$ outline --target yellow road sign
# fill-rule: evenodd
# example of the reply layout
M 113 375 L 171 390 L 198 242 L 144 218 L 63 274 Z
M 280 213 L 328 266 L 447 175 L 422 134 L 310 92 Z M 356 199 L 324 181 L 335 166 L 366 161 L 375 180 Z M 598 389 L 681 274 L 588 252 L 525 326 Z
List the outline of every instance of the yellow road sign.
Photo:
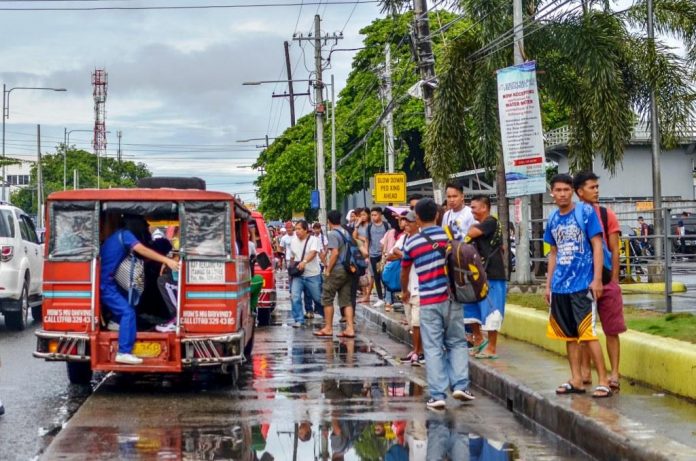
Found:
M 375 174 L 374 181 L 375 186 L 374 195 L 374 203 L 405 203 L 407 197 L 406 174 L 402 172 L 400 173 L 381 173 Z

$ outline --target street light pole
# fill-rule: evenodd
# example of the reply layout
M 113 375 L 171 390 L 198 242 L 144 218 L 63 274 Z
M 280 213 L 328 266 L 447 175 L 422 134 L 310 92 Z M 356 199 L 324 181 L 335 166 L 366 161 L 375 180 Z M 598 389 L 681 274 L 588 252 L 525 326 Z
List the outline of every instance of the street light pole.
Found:
M 6 121 L 9 117 L 9 103 L 10 93 L 15 90 L 43 90 L 59 92 L 66 92 L 66 88 L 38 87 L 14 87 L 6 90 L 6 84 L 3 83 L 3 95 L 2 118 L 2 194 L 2 200 L 6 201 L 6 157 L 5 153 L 6 133 Z
M 336 211 L 337 207 L 336 173 L 336 137 L 335 114 L 336 110 L 335 93 L 334 76 L 332 73 L 331 78 L 331 135 L 332 137 L 331 154 L 331 209 Z
M 670 231 L 669 229 L 663 229 L 662 216 L 662 197 L 660 159 L 661 152 L 660 143 L 659 118 L 654 85 L 651 85 L 650 92 L 650 112 L 652 163 L 653 197 L 654 219 L 654 234 L 660 236 Z M 653 60 L 650 65 L 655 66 L 654 54 L 655 52 L 655 41 L 653 20 L 653 0 L 647 0 L 647 25 L 648 43 L 653 56 Z M 654 256 L 658 262 L 663 255 L 662 238 L 656 238 L 653 243 L 654 247 Z
M 73 132 L 92 132 L 92 130 L 80 129 L 71 130 L 67 130 L 67 128 L 64 128 L 64 137 L 66 144 L 65 143 L 64 162 L 63 181 L 64 191 L 67 187 L 67 155 L 70 138 L 70 134 Z M 74 184 L 74 189 L 76 188 Z

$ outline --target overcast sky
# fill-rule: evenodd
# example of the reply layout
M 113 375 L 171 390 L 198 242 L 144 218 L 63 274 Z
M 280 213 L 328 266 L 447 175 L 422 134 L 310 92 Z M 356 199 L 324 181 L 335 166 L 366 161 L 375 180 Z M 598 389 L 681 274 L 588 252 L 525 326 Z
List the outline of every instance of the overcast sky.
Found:
M 362 45 L 358 30 L 380 15 L 376 4 L 325 5 L 321 5 L 165 11 L 159 10 L 120 11 L 0 11 L 2 38 L 0 49 L 0 80 L 8 86 L 67 87 L 68 93 L 16 90 L 11 93 L 6 150 L 8 157 L 36 158 L 35 124 L 41 124 L 43 151 L 50 151 L 63 140 L 64 130 L 91 130 L 94 124 L 91 73 L 95 68 L 105 68 L 109 79 L 107 105 L 108 155 L 115 155 L 117 143 L 116 130 L 123 131 L 122 149 L 126 159 L 145 162 L 155 175 L 196 175 L 208 180 L 209 189 L 240 193 L 245 200 L 254 200 L 252 181 L 257 173 L 245 167 L 252 164 L 260 151 L 255 146 L 264 142 L 236 143 L 241 139 L 275 136 L 290 125 L 288 100 L 270 97 L 275 85 L 242 86 L 242 81 L 285 79 L 283 40 L 290 40 L 294 78 L 306 80 L 314 64 L 314 48 L 308 43 L 300 44 L 291 40 L 295 31 L 306 34 L 313 29 L 314 14 L 321 14 L 323 32 L 343 32 L 345 39 L 339 42 L 338 48 L 354 48 Z M 236 5 L 252 3 L 304 3 L 299 0 L 140 0 L 98 1 L 0 2 L 0 8 L 35 7 L 190 5 Z M 332 69 L 325 71 L 325 80 L 334 72 L 339 92 L 350 70 L 353 51 L 332 54 Z M 73 132 L 69 142 L 91 152 L 91 132 Z M 298 117 L 309 112 L 312 106 L 305 96 L 296 98 Z M 275 92 L 283 93 L 285 85 L 278 85 Z M 300 83 L 295 91 L 306 90 Z

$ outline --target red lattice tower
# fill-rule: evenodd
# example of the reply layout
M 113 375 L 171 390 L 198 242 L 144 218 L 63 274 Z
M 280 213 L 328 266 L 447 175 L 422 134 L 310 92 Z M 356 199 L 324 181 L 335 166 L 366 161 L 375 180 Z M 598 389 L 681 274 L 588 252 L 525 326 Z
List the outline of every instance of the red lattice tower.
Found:
M 95 155 L 100 158 L 106 155 L 107 142 L 106 133 L 106 110 L 105 106 L 107 95 L 108 75 L 104 69 L 96 69 L 92 75 L 93 95 L 94 101 L 95 119 L 93 145 Z

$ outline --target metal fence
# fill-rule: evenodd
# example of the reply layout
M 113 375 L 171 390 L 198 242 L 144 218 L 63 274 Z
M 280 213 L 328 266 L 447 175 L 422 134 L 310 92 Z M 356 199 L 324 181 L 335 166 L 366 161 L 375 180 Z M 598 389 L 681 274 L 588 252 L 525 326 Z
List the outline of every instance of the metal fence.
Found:
M 651 303 L 659 296 L 666 312 L 672 313 L 675 301 L 681 306 L 680 310 L 696 310 L 696 290 L 689 292 L 689 285 L 696 289 L 696 204 L 686 202 L 658 209 L 633 210 L 615 212 L 620 226 L 620 283 L 625 284 L 635 284 L 649 282 L 664 282 L 664 292 L 652 290 Z M 531 247 L 538 247 L 532 258 L 535 274 L 539 276 L 545 276 L 548 247 L 543 245 L 543 236 L 530 239 Z M 662 220 L 664 233 L 658 234 L 641 235 L 640 225 L 637 220 L 640 215 L 649 227 L 649 231 L 653 229 L 656 211 Z M 674 280 L 676 276 L 686 287 L 686 291 L 674 292 Z M 532 224 L 541 222 L 546 228 L 546 217 L 542 220 L 531 220 Z M 628 288 L 624 291 L 634 291 Z

